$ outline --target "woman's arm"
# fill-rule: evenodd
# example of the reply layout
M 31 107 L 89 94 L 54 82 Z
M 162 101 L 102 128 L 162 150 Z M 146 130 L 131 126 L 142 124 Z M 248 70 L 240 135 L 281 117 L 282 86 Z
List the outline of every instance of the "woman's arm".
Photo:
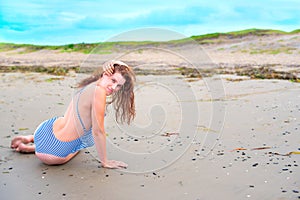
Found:
M 100 86 L 96 86 L 92 108 L 92 130 L 95 143 L 95 144 L 100 161 L 103 166 L 103 167 L 112 168 L 116 168 L 127 167 L 127 164 L 123 163 L 123 162 L 111 160 L 107 160 L 106 147 L 106 134 L 104 128 L 104 118 L 105 114 L 106 98 L 106 93 L 105 89 Z
M 101 163 L 105 163 L 107 162 L 106 153 L 106 134 L 104 128 L 104 120 L 105 110 L 106 98 L 105 89 L 99 86 L 96 86 L 94 94 L 94 97 L 92 105 L 92 131 L 96 148 L 98 153 Z

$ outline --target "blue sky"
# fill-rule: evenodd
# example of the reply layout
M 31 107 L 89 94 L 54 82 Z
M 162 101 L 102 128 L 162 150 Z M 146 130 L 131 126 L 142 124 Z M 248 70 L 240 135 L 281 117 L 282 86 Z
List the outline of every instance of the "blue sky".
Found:
M 145 28 L 155 28 L 171 30 L 182 36 L 188 36 L 217 32 L 226 32 L 252 28 L 281 29 L 279 30 L 290 31 L 300 28 L 300 0 L 294 0 L 186 0 L 156 0 L 146 1 L 130 0 L 126 1 L 118 0 L 109 1 L 95 0 L 9 0 L 0 0 L 0 42 L 5 42 L 39 44 L 51 44 L 55 45 L 86 42 L 86 43 L 107 41 L 116 36 L 125 32 Z M 144 31 L 145 39 L 151 38 L 151 32 Z

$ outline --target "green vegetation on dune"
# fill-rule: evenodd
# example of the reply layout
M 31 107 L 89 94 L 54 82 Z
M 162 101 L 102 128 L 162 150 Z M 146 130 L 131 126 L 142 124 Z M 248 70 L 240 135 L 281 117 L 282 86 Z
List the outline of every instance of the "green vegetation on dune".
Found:
M 291 34 L 295 34 L 300 33 L 300 29 L 296 29 L 296 30 L 290 32 Z
M 23 44 L 6 43 L 0 43 L 0 51 L 7 51 L 16 49 L 21 48 L 23 48 L 25 52 L 26 49 L 26 52 L 33 52 L 35 51 L 47 49 L 52 50 L 56 50 L 61 48 L 61 46 L 55 46 L 39 45 Z
M 100 54 L 109 54 L 121 48 L 119 47 L 130 47 L 132 48 L 141 46 L 152 45 L 157 45 L 160 43 L 158 42 L 145 41 L 143 42 L 137 42 L 131 41 L 133 42 L 114 42 L 92 43 L 86 43 L 70 44 L 58 46 L 44 45 L 19 44 L 9 43 L 0 43 L 0 52 L 2 52 L 14 50 L 19 49 L 18 53 L 22 54 L 23 53 L 28 53 L 37 51 L 42 50 L 56 50 L 63 53 L 64 52 L 79 52 L 87 54 L 91 53 Z
M 213 33 L 195 36 L 191 36 L 190 38 L 186 38 L 177 40 L 173 40 L 165 42 L 141 41 L 115 42 L 88 43 L 84 43 L 61 45 L 40 45 L 22 44 L 4 43 L 0 43 L 0 52 L 8 51 L 12 50 L 19 49 L 18 53 L 28 53 L 41 50 L 56 50 L 60 52 L 78 52 L 85 53 L 108 54 L 115 52 L 123 48 L 133 48 L 151 46 L 157 46 L 163 44 L 178 45 L 190 42 L 191 41 L 195 41 L 201 44 L 205 44 L 216 43 L 222 42 L 222 38 L 239 38 L 252 35 L 257 36 L 273 35 L 294 34 L 300 33 L 300 29 L 295 30 L 290 32 L 286 32 L 278 30 L 258 29 L 249 29 L 245 30 L 237 31 L 225 33 Z
M 289 34 L 289 32 L 285 32 L 280 30 L 261 29 L 246 29 L 246 30 L 231 32 L 227 33 L 227 35 L 232 36 L 240 37 L 249 35 L 253 35 L 260 36 L 266 35 L 283 34 Z
M 210 43 L 216 40 L 217 39 L 224 38 L 228 38 L 230 39 L 235 38 L 239 38 L 247 36 L 252 36 L 250 35 L 256 36 L 275 35 L 292 34 L 296 34 L 300 30 L 296 30 L 291 32 L 286 32 L 278 30 L 260 29 L 247 29 L 245 30 L 237 31 L 225 33 L 213 33 L 195 36 L 192 36 L 191 38 L 196 41 L 202 44 Z
M 17 49 L 21 49 L 19 53 L 28 53 L 41 50 L 57 50 L 63 52 L 75 52 L 80 51 L 84 53 L 88 53 L 86 51 L 92 50 L 93 48 L 97 46 L 97 44 L 83 44 L 85 43 L 76 44 L 60 45 L 62 46 L 56 45 L 57 46 L 51 45 L 40 45 L 22 44 L 4 43 L 0 43 L 0 52 L 13 50 Z

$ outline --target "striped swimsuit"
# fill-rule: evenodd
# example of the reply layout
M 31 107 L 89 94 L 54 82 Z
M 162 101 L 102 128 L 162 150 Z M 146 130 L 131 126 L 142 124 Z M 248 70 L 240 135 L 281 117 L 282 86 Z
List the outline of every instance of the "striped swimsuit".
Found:
M 94 145 L 94 142 L 92 132 L 92 128 L 89 130 L 86 129 L 81 118 L 79 114 L 78 105 L 80 95 L 82 92 L 83 89 L 79 91 L 79 96 L 77 101 L 76 110 L 78 118 L 84 131 L 84 134 L 80 137 L 72 141 L 66 142 L 58 140 L 55 136 L 53 132 L 53 125 L 56 120 L 59 117 L 54 117 L 41 123 L 36 130 L 34 134 L 34 141 L 36 148 L 35 152 L 39 153 L 50 154 L 58 157 L 62 157 L 64 158 L 69 155 L 69 154 L 74 153 L 84 148 L 86 148 Z

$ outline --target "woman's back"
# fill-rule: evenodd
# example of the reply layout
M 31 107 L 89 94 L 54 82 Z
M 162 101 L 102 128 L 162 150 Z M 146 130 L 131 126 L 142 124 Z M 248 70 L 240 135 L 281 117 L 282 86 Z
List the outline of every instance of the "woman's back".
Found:
M 85 131 L 89 131 L 92 126 L 92 107 L 93 101 L 96 84 L 95 82 L 90 84 L 83 88 L 80 88 L 76 93 L 69 104 L 67 109 L 63 117 L 58 118 L 55 122 L 53 126 L 54 136 L 55 134 L 56 138 L 62 141 L 70 141 L 74 140 L 83 135 Z

